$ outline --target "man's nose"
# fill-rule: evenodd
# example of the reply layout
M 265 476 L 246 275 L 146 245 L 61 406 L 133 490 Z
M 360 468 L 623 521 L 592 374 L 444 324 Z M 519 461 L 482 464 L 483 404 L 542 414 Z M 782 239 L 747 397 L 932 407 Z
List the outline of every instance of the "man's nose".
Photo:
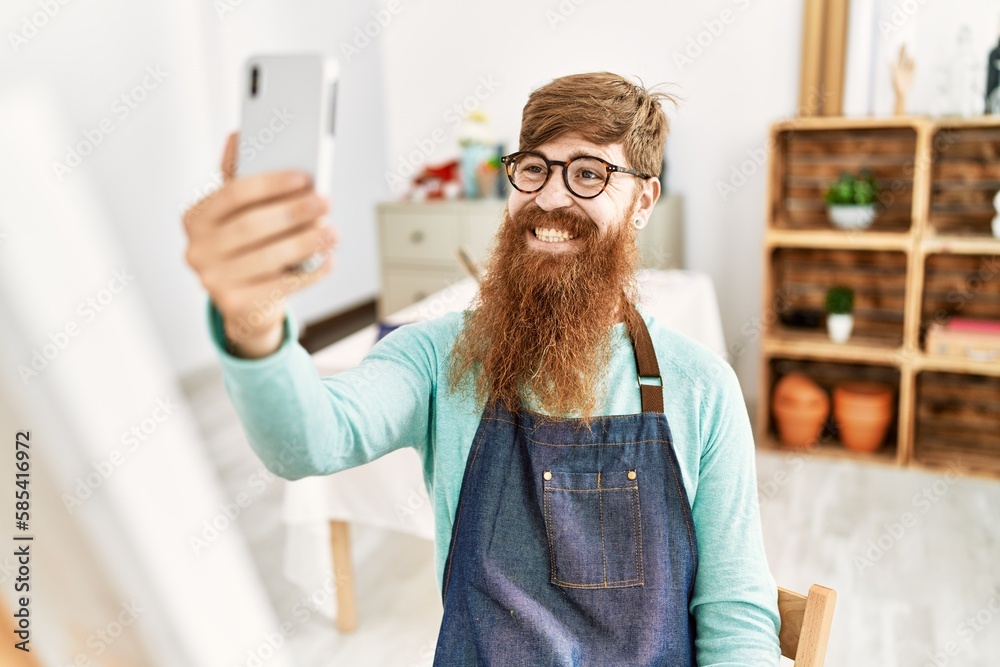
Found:
M 573 196 L 566 187 L 561 171 L 563 167 L 559 165 L 553 165 L 551 174 L 544 186 L 535 196 L 535 203 L 542 210 L 549 211 L 569 206 L 573 203 Z

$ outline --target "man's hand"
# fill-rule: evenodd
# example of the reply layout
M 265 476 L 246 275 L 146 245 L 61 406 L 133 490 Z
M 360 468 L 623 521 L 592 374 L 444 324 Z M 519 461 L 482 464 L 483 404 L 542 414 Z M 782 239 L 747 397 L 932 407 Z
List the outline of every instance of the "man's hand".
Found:
M 267 356 L 278 348 L 282 338 L 286 296 L 315 282 L 328 273 L 333 265 L 332 251 L 340 235 L 321 218 L 329 209 L 328 202 L 315 192 L 308 174 L 296 171 L 276 171 L 235 178 L 238 136 L 234 133 L 228 137 L 221 164 L 223 186 L 188 209 L 182 218 L 189 243 L 184 260 L 197 274 L 223 319 L 226 336 L 238 356 L 252 358 Z M 326 256 L 322 266 L 309 274 L 287 271 L 286 267 L 301 263 L 318 251 Z

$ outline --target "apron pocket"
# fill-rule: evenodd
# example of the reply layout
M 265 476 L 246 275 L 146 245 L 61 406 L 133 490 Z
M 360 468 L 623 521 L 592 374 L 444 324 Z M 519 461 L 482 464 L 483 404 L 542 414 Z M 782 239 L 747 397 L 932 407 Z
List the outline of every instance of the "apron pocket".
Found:
M 548 541 L 552 583 L 563 587 L 582 588 L 617 588 L 643 585 L 642 548 L 638 487 L 636 471 L 566 472 L 553 470 L 543 472 L 543 501 L 544 519 Z

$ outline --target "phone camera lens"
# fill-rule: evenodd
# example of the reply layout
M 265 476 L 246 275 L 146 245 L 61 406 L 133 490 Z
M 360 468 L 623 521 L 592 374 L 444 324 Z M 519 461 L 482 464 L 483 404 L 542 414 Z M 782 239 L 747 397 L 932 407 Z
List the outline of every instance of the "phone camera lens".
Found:
M 251 71 L 250 90 L 251 97 L 256 97 L 258 91 L 259 69 L 257 66 L 253 66 Z

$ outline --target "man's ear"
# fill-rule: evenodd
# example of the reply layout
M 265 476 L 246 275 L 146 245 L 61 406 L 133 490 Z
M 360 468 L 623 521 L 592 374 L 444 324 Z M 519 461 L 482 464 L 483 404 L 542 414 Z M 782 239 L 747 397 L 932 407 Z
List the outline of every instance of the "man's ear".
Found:
M 641 181 L 642 187 L 639 198 L 636 203 L 637 208 L 635 212 L 635 216 L 641 216 L 644 220 L 648 221 L 653 208 L 659 197 L 661 189 L 661 185 L 659 179 L 654 177 Z

